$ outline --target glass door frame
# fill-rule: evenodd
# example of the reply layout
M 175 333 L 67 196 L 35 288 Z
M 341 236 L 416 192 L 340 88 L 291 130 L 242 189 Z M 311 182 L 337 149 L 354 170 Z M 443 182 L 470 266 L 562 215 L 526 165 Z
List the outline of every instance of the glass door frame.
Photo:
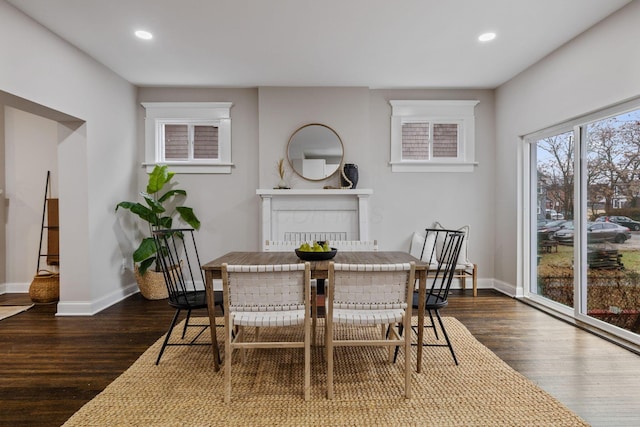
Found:
M 523 224 L 523 259 L 529 261 L 523 263 L 523 286 L 522 293 L 523 297 L 565 316 L 575 317 L 575 309 L 544 297 L 531 289 L 537 289 L 537 196 L 537 155 L 536 142 L 544 138 L 572 131 L 573 127 L 565 125 L 559 125 L 522 137 L 522 143 L 523 175 L 522 191 L 528 197 L 523 197 L 523 203 L 522 210 L 525 214 Z M 574 299 L 576 287 L 576 277 L 574 273 Z M 576 259 L 575 254 L 576 245 L 574 245 L 574 259 Z M 574 210 L 574 222 L 576 213 Z
M 586 243 L 587 195 L 586 179 L 587 175 L 587 161 L 586 126 L 590 123 L 630 111 L 640 109 L 640 99 L 634 99 L 537 132 L 522 136 L 518 151 L 520 170 L 518 174 L 520 194 L 518 198 L 522 213 L 519 217 L 518 250 L 518 275 L 522 280 L 522 287 L 516 287 L 516 297 L 527 299 L 613 336 L 621 338 L 636 345 L 640 345 L 640 336 L 631 332 L 587 315 L 587 247 Z M 541 296 L 531 290 L 537 288 L 537 167 L 536 142 L 546 137 L 573 130 L 574 138 L 574 207 L 573 218 L 575 230 L 573 252 L 574 264 L 574 307 L 569 307 Z

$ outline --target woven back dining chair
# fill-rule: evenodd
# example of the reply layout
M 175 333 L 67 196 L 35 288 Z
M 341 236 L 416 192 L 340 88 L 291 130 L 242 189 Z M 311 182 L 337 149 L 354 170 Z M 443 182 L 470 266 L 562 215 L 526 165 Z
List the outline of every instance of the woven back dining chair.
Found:
M 335 248 L 340 252 L 365 252 L 378 251 L 378 240 L 368 240 L 364 241 L 358 240 L 332 240 L 328 243 L 330 247 Z M 314 335 L 313 340 L 315 343 L 315 334 L 319 307 L 325 307 L 325 279 L 318 279 L 317 289 L 316 292 L 318 296 L 315 300 L 317 301 L 315 310 L 313 312 L 312 326 Z
M 411 324 L 411 307 L 413 285 L 415 281 L 415 266 L 414 262 L 399 264 L 337 264 L 331 261 L 329 265 L 325 320 L 326 326 L 325 334 L 327 358 L 327 398 L 332 399 L 334 394 L 334 348 L 344 346 L 385 346 L 389 348 L 389 363 L 393 358 L 393 347 L 402 345 L 405 351 L 404 388 L 406 398 L 411 398 L 411 338 L 405 335 L 404 339 L 396 328 L 402 324 Z M 369 327 L 382 324 L 380 336 L 371 335 L 360 339 L 347 339 L 339 331 L 343 328 Z M 385 334 L 387 326 L 390 332 Z
M 423 252 L 429 265 L 427 276 L 427 287 L 425 297 L 425 310 L 429 317 L 430 322 L 423 326 L 432 330 L 435 338 L 435 342 L 424 342 L 422 346 L 437 347 L 448 347 L 456 365 L 458 365 L 458 361 L 440 314 L 440 310 L 448 306 L 448 297 L 451 285 L 456 273 L 457 263 L 461 250 L 465 233 L 459 230 L 449 230 L 438 228 L 427 228 Z M 416 289 L 413 293 L 412 306 L 414 310 L 419 310 L 419 293 Z M 438 331 L 438 325 L 446 342 L 441 344 Z M 417 327 L 412 327 L 413 331 L 417 333 Z M 434 322 L 434 313 L 438 323 Z M 398 350 L 396 347 L 396 356 Z
M 304 399 L 308 400 L 310 396 L 310 263 L 304 263 L 273 265 L 222 265 L 222 273 L 225 315 L 225 402 L 231 402 L 231 382 L 233 351 L 237 349 L 264 348 L 304 348 Z M 277 328 L 302 326 L 302 338 L 297 340 L 261 341 L 259 332 L 260 328 Z M 254 341 L 247 341 L 247 327 L 254 327 Z
M 316 331 L 318 311 L 318 307 L 324 303 L 324 301 L 318 301 L 318 287 L 320 287 L 320 294 L 324 294 L 324 279 L 311 279 L 310 285 L 311 287 L 311 307 L 310 305 L 312 320 L 312 343 L 316 343 Z M 303 242 L 295 240 L 265 240 L 264 252 L 291 252 L 300 247 Z
M 164 278 L 168 293 L 168 304 L 176 310 L 156 361 L 156 365 L 159 363 L 166 347 L 182 345 L 211 345 L 208 343 L 197 343 L 198 339 L 203 332 L 209 329 L 209 325 L 195 324 L 190 323 L 192 310 L 215 310 L 215 307 L 208 307 L 206 295 L 204 288 L 204 276 L 201 265 L 193 229 L 163 229 L 152 231 L 157 251 L 156 256 L 156 264 L 163 272 Z M 186 318 L 180 341 L 172 341 L 172 332 L 182 311 L 186 311 Z M 212 344 L 218 357 L 215 362 L 216 370 L 220 361 L 215 329 L 212 329 Z M 188 328 L 201 328 L 197 335 L 187 342 L 183 342 Z M 214 296 L 215 306 L 223 307 L 222 291 L 215 291 Z

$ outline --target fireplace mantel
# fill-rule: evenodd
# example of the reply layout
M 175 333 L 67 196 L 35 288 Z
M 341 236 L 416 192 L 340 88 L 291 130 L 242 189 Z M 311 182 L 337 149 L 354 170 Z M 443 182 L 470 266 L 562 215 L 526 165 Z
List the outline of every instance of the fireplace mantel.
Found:
M 368 207 L 369 198 L 373 193 L 373 189 L 257 189 L 256 194 L 262 198 L 261 238 L 261 245 L 264 249 L 266 240 L 287 240 L 286 235 L 298 232 L 331 233 L 340 233 L 344 235 L 346 240 L 369 240 L 369 230 Z
M 259 189 L 255 192 L 262 197 L 279 196 L 305 196 L 309 195 L 314 196 L 368 196 L 374 193 L 372 189 L 296 189 Z

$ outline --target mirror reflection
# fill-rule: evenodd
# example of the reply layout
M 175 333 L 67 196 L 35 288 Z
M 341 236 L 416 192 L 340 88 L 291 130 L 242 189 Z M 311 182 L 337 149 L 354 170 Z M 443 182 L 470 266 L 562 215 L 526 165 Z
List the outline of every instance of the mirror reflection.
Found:
M 334 130 L 327 126 L 320 124 L 309 124 L 300 128 L 294 132 L 289 141 L 287 149 L 287 157 L 290 165 L 295 172 L 302 177 L 308 180 L 322 180 L 327 178 L 334 174 L 339 168 L 343 158 L 343 145 L 341 139 Z

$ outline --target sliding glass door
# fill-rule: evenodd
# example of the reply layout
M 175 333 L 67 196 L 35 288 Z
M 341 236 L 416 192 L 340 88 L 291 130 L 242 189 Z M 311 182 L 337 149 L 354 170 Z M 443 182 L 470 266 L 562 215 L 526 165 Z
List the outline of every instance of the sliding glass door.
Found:
M 621 108 L 608 110 L 543 131 L 527 138 L 530 162 L 530 222 L 531 274 L 525 296 L 636 343 L 640 342 L 640 102 L 636 102 L 633 108 Z
M 586 192 L 586 224 L 587 250 L 585 263 L 587 268 L 585 291 L 583 295 L 583 313 L 592 318 L 640 335 L 640 220 L 640 152 L 640 109 L 589 122 L 581 128 L 586 146 L 586 173 L 583 179 Z
M 533 182 L 535 186 L 535 228 L 533 238 L 536 257 L 537 275 L 532 283 L 531 292 L 556 303 L 573 308 L 574 288 L 573 253 L 573 227 L 574 173 L 574 139 L 572 131 L 551 134 L 536 140 L 532 146 L 535 151 L 535 178 Z

